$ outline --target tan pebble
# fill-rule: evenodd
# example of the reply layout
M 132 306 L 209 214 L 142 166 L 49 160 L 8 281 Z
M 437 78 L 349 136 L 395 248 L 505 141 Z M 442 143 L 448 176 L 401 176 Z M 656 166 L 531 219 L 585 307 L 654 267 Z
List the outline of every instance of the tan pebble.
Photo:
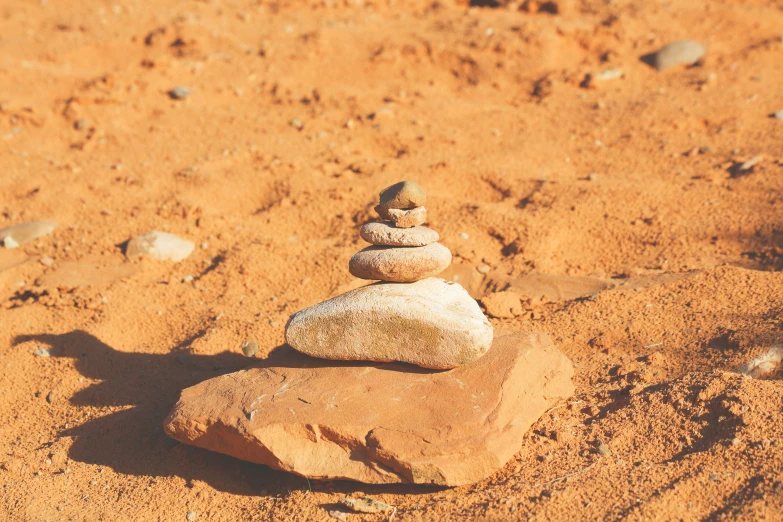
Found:
M 130 259 L 146 256 L 156 259 L 179 262 L 185 259 L 193 252 L 195 245 L 191 242 L 169 233 L 154 231 L 133 238 L 129 241 L 126 250 L 126 256 Z
M 366 241 L 374 245 L 385 246 L 393 246 L 410 247 L 425 246 L 439 240 L 439 234 L 435 231 L 426 227 L 398 228 L 389 223 L 380 222 L 374 222 L 363 225 L 360 231 L 360 236 Z
M 394 223 L 399 228 L 410 228 L 418 226 L 427 221 L 427 212 L 425 207 L 421 206 L 410 209 L 388 209 L 387 213 L 388 219 Z
M 426 193 L 422 187 L 412 181 L 402 181 L 388 187 L 381 192 L 379 206 L 386 210 L 391 209 L 409 209 L 425 205 L 426 200 Z
M 687 40 L 673 42 L 665 46 L 651 56 L 651 63 L 659 72 L 680 65 L 691 65 L 701 60 L 704 56 L 706 51 L 703 45 L 699 42 Z
M 372 246 L 364 249 L 353 256 L 349 263 L 349 272 L 357 278 L 372 280 L 380 280 L 392 282 L 413 282 L 437 275 L 446 269 L 450 265 L 452 256 L 448 248 L 439 243 L 433 243 L 427 246 L 415 247 L 402 247 Z

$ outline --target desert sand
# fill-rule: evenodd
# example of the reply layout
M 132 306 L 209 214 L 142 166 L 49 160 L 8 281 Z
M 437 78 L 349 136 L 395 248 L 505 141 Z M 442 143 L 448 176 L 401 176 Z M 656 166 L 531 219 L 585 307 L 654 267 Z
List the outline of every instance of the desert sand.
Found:
M 779 2 L 594 0 L 539 2 L 450 1 L 118 2 L 4 1 L 0 29 L 0 228 L 41 219 L 59 223 L 51 234 L 14 249 L 0 248 L 0 518 L 10 521 L 263 520 L 388 520 L 389 515 L 353 515 L 339 499 L 366 495 L 395 507 L 394 520 L 779 520 L 783 509 L 783 372 L 772 362 L 766 375 L 746 376 L 739 371 L 783 342 L 783 122 L 772 115 L 783 108 L 783 14 Z M 313 481 L 171 441 L 161 426 L 184 387 L 261 363 L 283 344 L 284 324 L 291 313 L 361 285 L 345 268 L 352 254 L 364 247 L 358 228 L 372 217 L 378 190 L 401 179 L 413 179 L 426 189 L 429 224 L 455 256 L 450 272 L 491 312 L 494 328 L 545 332 L 574 363 L 576 394 L 544 415 L 519 441 L 511 461 L 487 480 L 453 489 Z M 157 229 L 194 242 L 195 251 L 181 263 L 124 256 L 128 239 Z M 707 55 L 697 64 L 658 71 L 640 58 L 682 38 L 702 42 Z M 251 339 L 259 344 L 256 358 L 245 357 L 242 346 Z

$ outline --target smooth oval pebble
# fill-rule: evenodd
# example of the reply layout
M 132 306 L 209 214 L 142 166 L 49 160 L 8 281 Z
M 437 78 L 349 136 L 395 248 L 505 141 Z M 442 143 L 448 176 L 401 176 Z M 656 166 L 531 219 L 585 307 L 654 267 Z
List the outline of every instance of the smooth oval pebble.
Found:
M 349 262 L 349 270 L 352 275 L 362 279 L 395 282 L 415 282 L 438 274 L 447 268 L 451 262 L 451 251 L 440 243 L 433 243 L 426 246 L 418 247 L 404 247 L 372 246 L 364 249 L 354 255 Z
M 383 222 L 374 222 L 363 225 L 360 231 L 360 236 L 366 241 L 374 245 L 387 246 L 398 246 L 409 247 L 426 246 L 439 240 L 439 234 L 435 231 L 426 227 L 399 228 L 389 223 Z
M 15 248 L 38 238 L 49 234 L 56 229 L 57 223 L 46 221 L 38 221 L 34 222 L 24 223 L 0 229 L 0 244 L 7 248 Z
M 388 187 L 380 192 L 380 198 L 379 205 L 384 209 L 407 209 L 425 205 L 426 200 L 426 193 L 423 188 L 413 181 L 402 181 Z
M 427 220 L 427 212 L 425 207 L 422 206 L 411 209 L 388 209 L 387 213 L 389 217 L 388 219 L 394 223 L 398 228 L 407 228 L 419 226 Z
M 188 257 L 193 251 L 195 247 L 194 243 L 183 239 L 169 233 L 154 231 L 149 233 L 137 236 L 131 239 L 128 244 L 126 250 L 126 256 L 130 259 L 138 257 L 147 256 L 157 259 L 179 262 Z
M 292 315 L 286 326 L 285 334 L 286 342 L 296 350 L 314 357 L 336 360 L 399 361 L 434 369 L 448 369 L 471 363 L 487 352 L 493 340 L 493 328 L 478 306 L 465 289 L 458 284 L 435 278 L 429 278 L 410 284 L 376 283 L 359 288 L 299 311 Z
M 703 58 L 706 52 L 705 48 L 701 43 L 690 40 L 683 40 L 670 43 L 652 55 L 652 64 L 659 72 L 669 68 L 681 65 L 691 65 L 697 62 Z

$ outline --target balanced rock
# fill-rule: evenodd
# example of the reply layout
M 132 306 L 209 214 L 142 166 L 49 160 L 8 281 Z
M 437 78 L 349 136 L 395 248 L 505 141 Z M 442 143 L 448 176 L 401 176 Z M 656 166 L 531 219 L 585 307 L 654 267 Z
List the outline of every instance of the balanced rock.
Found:
M 447 372 L 429 373 L 413 372 L 401 365 L 365 366 L 336 362 L 326 363 L 280 348 L 280 363 L 224 375 L 186 389 L 164 423 L 165 432 L 178 441 L 314 479 L 358 481 L 368 483 L 410 483 L 454 486 L 478 482 L 500 469 L 519 449 L 523 435 L 544 412 L 573 393 L 572 365 L 544 333 L 514 333 L 498 337 L 487 355 L 470 365 Z
M 651 55 L 650 58 L 651 63 L 659 72 L 676 66 L 694 64 L 703 58 L 706 52 L 705 47 L 699 42 L 688 40 L 682 40 L 670 43 Z
M 421 225 L 427 220 L 427 212 L 425 207 L 416 207 L 412 209 L 385 209 L 378 204 L 374 209 L 382 219 L 389 220 L 399 228 L 409 228 Z
M 126 256 L 131 259 L 139 257 L 146 256 L 161 260 L 170 260 L 176 262 L 180 262 L 189 256 L 193 251 L 195 247 L 193 242 L 182 239 L 175 235 L 163 232 L 154 231 L 132 238 L 128 243 L 126 250 Z
M 410 209 L 416 207 L 423 206 L 426 201 L 426 193 L 422 187 L 412 181 L 402 181 L 390 186 L 380 192 L 380 200 L 379 205 L 383 210 L 394 209 Z
M 439 243 L 433 243 L 425 246 L 401 248 L 382 246 L 373 246 L 365 248 L 354 255 L 349 262 L 349 270 L 352 275 L 361 279 L 378 280 L 393 282 L 413 282 L 437 275 L 448 267 L 452 258 L 450 250 Z
M 398 228 L 389 223 L 381 222 L 373 222 L 364 224 L 360 230 L 360 236 L 369 243 L 376 245 L 412 247 L 419 246 L 425 246 L 437 242 L 439 238 L 439 234 L 435 231 L 426 227 Z
M 0 229 L 0 243 L 6 248 L 15 248 L 32 241 L 38 238 L 49 234 L 56 229 L 57 223 L 46 221 L 38 221 L 34 222 L 23 223 Z
M 486 353 L 492 343 L 493 329 L 476 302 L 460 285 L 431 277 L 411 284 L 379 283 L 359 288 L 296 312 L 289 320 L 285 330 L 286 342 L 295 349 L 308 355 L 334 360 L 399 361 L 434 369 L 449 369 L 472 362 Z
M 388 209 L 387 213 L 389 217 L 387 218 L 400 228 L 409 228 L 421 225 L 427 220 L 427 212 L 425 207 L 422 206 L 411 209 Z

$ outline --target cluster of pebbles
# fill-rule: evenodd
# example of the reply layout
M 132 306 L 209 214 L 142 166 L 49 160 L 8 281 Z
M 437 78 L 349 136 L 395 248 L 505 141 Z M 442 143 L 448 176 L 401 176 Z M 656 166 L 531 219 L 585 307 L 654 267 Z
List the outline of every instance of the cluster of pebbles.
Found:
M 448 248 L 438 243 L 439 235 L 436 231 L 421 225 L 427 220 L 427 212 L 424 206 L 426 199 L 426 193 L 419 185 L 411 181 L 403 181 L 387 188 L 380 193 L 380 203 L 374 208 L 380 216 L 389 221 L 368 223 L 362 226 L 360 233 L 362 239 L 373 245 L 360 251 L 352 257 L 349 263 L 349 271 L 354 276 L 363 279 L 403 283 L 410 283 L 434 276 L 444 271 L 451 264 L 451 254 Z
M 349 272 L 358 278 L 379 281 L 338 296 L 295 313 L 287 322 L 285 334 L 287 343 L 297 350 L 312 356 L 334 360 L 399 361 L 435 369 L 448 369 L 467 364 L 484 355 L 492 344 L 493 334 L 492 326 L 465 289 L 456 283 L 433 277 L 444 271 L 451 262 L 451 254 L 448 248 L 438 242 L 439 236 L 437 232 L 422 225 L 426 219 L 426 192 L 412 181 L 403 181 L 382 190 L 376 212 L 390 221 L 366 223 L 361 229 L 360 236 L 372 245 L 355 254 L 349 262 Z

